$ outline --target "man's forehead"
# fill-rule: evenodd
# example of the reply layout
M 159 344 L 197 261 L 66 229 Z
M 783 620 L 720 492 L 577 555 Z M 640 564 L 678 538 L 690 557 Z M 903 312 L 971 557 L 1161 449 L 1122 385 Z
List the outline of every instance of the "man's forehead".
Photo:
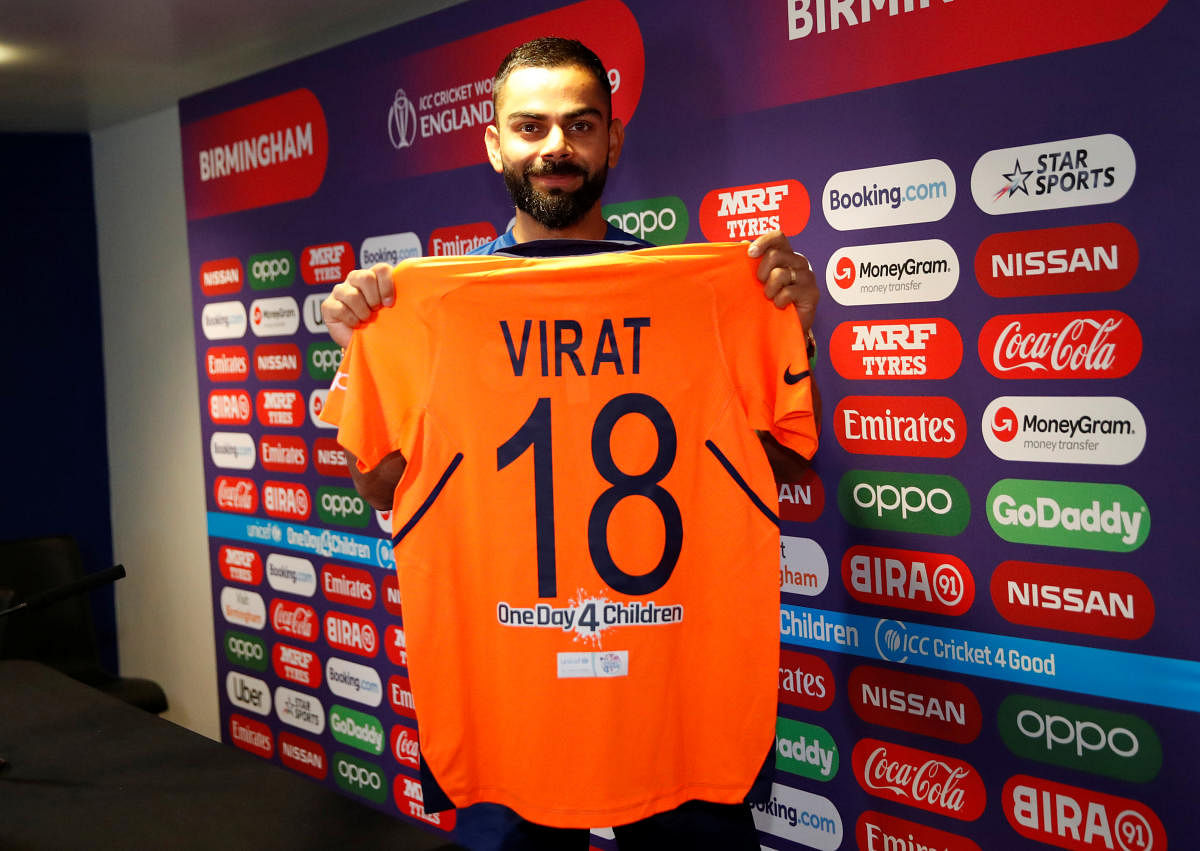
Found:
M 516 113 L 557 114 L 579 114 L 592 110 L 606 116 L 608 103 L 598 81 L 590 72 L 578 65 L 552 67 L 524 66 L 511 71 L 497 94 L 500 118 Z

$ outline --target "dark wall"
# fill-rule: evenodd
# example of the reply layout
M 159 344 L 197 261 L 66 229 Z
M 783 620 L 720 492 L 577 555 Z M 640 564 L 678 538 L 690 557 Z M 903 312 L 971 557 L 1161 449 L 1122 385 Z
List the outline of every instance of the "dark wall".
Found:
M 3 271 L 5 334 L 11 355 L 0 434 L 4 434 L 6 482 L 0 515 L 0 540 L 68 533 L 78 538 L 88 572 L 112 566 L 112 552 L 99 282 L 90 139 L 88 135 L 0 135 L 0 267 Z M 116 634 L 112 587 L 91 594 L 103 661 L 116 671 Z

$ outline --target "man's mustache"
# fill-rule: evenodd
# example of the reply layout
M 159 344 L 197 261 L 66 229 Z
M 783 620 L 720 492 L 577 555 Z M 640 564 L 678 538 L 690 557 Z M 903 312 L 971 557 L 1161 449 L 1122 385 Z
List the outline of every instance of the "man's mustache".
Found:
M 569 161 L 562 160 L 547 162 L 538 167 L 532 165 L 523 170 L 526 178 L 534 176 L 557 176 L 570 175 L 586 177 L 588 172 L 582 167 Z

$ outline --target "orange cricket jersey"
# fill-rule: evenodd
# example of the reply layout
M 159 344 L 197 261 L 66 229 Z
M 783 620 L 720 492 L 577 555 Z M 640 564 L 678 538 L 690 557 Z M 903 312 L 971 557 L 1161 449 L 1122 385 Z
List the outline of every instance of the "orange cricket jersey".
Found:
M 354 334 L 322 416 L 340 425 L 338 439 L 369 470 L 396 449 L 409 460 L 394 501 L 395 551 L 422 754 L 443 790 L 458 807 L 482 801 L 504 804 L 533 822 L 564 828 L 628 823 L 692 800 L 741 802 L 773 744 L 777 700 L 779 539 L 773 476 L 754 430 L 767 430 L 787 446 L 811 458 L 817 441 L 804 339 L 796 316 L 764 299 L 744 244 L 706 244 L 564 258 L 442 257 L 406 261 L 395 269 L 396 304 Z

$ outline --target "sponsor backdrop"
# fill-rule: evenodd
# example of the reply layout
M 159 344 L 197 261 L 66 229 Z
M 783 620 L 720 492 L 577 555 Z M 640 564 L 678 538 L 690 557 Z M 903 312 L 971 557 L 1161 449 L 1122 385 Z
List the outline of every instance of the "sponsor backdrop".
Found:
M 1191 847 L 1199 822 L 1194 804 L 1195 727 L 1200 706 L 1200 642 L 1193 628 L 1197 510 L 1193 335 L 1199 297 L 1189 278 L 1197 208 L 1195 65 L 1200 14 L 1181 0 L 995 0 L 758 0 L 748 3 L 589 0 L 571 5 L 471 3 L 182 102 L 180 108 L 203 415 L 223 736 L 230 743 L 402 816 L 453 831 L 454 814 L 424 814 L 403 625 L 387 538 L 390 521 L 355 496 L 333 433 L 315 419 L 340 356 L 320 325 L 319 302 L 355 266 L 464 251 L 506 229 L 512 211 L 499 179 L 484 162 L 482 128 L 491 119 L 490 76 L 504 51 L 530 36 L 580 35 L 604 58 L 629 142 L 606 192 L 609 220 L 656 243 L 747 238 L 780 226 L 813 261 L 823 288 L 817 369 L 824 397 L 823 443 L 810 476 L 782 487 L 780 698 L 776 787 L 756 816 L 764 848 L 1146 850 Z

